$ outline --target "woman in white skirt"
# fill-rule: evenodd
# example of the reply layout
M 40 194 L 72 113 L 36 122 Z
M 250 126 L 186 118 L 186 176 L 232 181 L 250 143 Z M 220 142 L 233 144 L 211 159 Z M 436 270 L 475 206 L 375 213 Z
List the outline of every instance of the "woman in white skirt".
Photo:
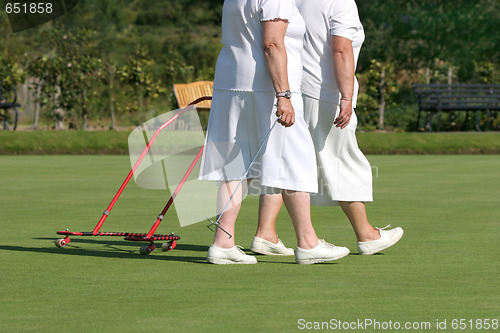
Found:
M 304 74 L 301 89 L 304 101 L 304 116 L 314 142 L 318 163 L 318 193 L 311 196 L 311 205 L 340 205 L 347 216 L 356 234 L 359 253 L 365 255 L 377 253 L 395 244 L 403 236 L 403 230 L 399 227 L 390 230 L 372 227 L 367 218 L 365 203 L 372 201 L 372 174 L 370 165 L 358 146 L 355 134 L 357 118 L 354 112 L 359 87 L 354 73 L 361 46 L 364 40 L 364 32 L 354 0 L 297 0 L 297 5 L 306 23 L 306 35 L 304 44 L 303 63 Z M 275 220 L 281 206 L 282 198 L 278 195 L 263 195 L 261 199 L 261 208 L 259 224 L 251 250 L 259 253 L 268 252 L 262 244 L 271 244 L 276 241 Z M 273 254 L 282 254 L 279 250 Z
M 216 264 L 256 264 L 255 257 L 247 255 L 235 245 L 234 235 L 235 223 L 243 199 L 246 180 L 238 187 L 239 181 L 255 156 L 257 156 L 246 178 L 253 181 L 248 185 L 250 191 L 260 193 L 281 193 L 295 228 L 298 244 L 296 255 L 296 263 L 314 263 L 338 259 L 348 254 L 349 250 L 344 247 L 336 247 L 317 238 L 310 219 L 310 192 L 317 192 L 316 165 L 313 143 L 303 116 L 303 104 L 300 92 L 302 60 L 301 56 L 305 26 L 294 0 L 225 0 L 223 7 L 222 30 L 222 42 L 224 46 L 219 55 L 215 72 L 213 97 L 199 179 L 217 181 L 219 185 L 217 212 L 221 214 L 213 243 L 208 250 L 207 261 Z M 281 126 L 277 125 L 270 131 L 278 116 Z M 263 149 L 257 154 L 261 144 Z

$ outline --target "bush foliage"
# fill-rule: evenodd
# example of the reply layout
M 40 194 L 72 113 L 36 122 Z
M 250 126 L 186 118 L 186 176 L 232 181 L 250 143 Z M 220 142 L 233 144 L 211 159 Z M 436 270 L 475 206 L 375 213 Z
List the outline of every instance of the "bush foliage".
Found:
M 213 80 L 215 63 L 220 49 L 222 0 L 160 0 L 152 2 L 145 0 L 80 1 L 69 13 L 47 24 L 13 34 L 10 30 L 6 15 L 0 16 L 0 48 L 0 83 L 3 87 L 30 84 L 34 102 L 39 104 L 42 117 L 54 123 L 54 128 L 62 128 L 63 123 L 72 128 L 86 128 L 88 120 L 110 121 L 110 128 L 116 127 L 115 118 L 125 125 L 135 125 L 149 117 L 177 107 L 171 84 L 201 80 Z M 361 129 L 390 128 L 406 131 L 417 130 L 415 102 L 411 89 L 411 82 L 436 82 L 500 83 L 500 4 L 493 0 L 461 0 L 453 1 L 433 0 L 422 3 L 391 0 L 358 1 L 360 16 L 366 31 L 366 39 L 361 52 L 357 73 L 361 86 L 358 108 Z

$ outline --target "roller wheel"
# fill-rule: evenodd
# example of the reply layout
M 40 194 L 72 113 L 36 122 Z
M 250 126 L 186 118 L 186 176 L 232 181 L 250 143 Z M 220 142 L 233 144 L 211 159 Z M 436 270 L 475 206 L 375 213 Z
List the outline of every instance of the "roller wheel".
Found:
M 144 255 L 148 255 L 156 248 L 154 244 L 150 244 L 152 245 L 142 246 L 140 249 L 140 254 Z
M 66 239 L 59 239 L 55 240 L 55 245 L 60 248 L 61 248 L 67 245 L 70 242 Z
M 162 246 L 162 250 L 166 252 L 166 251 L 170 251 L 174 249 L 175 248 L 177 244 L 176 241 L 169 241 L 171 242 L 163 243 Z

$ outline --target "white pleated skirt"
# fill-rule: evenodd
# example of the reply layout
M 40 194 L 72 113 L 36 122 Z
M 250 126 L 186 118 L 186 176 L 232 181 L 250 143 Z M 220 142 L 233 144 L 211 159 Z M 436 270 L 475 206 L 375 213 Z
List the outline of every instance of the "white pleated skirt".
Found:
M 303 117 L 303 104 L 301 96 L 297 94 L 292 95 L 292 102 L 295 112 L 295 124 L 290 127 L 286 128 L 278 123 L 271 129 L 276 119 L 275 95 L 270 92 L 248 92 L 221 90 L 214 89 L 212 104 L 208 125 L 204 151 L 201 163 L 199 179 L 203 180 L 220 181 L 240 180 L 241 178 L 252 179 L 253 194 L 276 193 L 265 189 L 283 189 L 317 193 L 317 166 L 313 142 Z M 245 173 L 251 163 L 248 174 Z M 262 145 L 261 151 L 257 153 Z
M 368 202 L 373 201 L 372 178 L 372 172 L 370 164 L 358 146 L 355 133 L 357 125 L 357 118 L 354 111 L 349 124 L 342 130 L 332 125 L 341 110 L 337 104 L 326 102 L 303 94 L 304 106 L 304 117 L 312 137 L 315 146 L 318 166 L 318 193 L 311 196 L 311 205 L 338 205 L 338 201 L 357 201 Z

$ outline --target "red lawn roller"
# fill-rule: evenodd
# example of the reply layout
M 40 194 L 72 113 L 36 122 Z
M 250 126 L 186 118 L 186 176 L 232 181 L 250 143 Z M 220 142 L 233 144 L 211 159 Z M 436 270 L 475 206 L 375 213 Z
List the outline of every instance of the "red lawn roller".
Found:
M 156 229 L 157 229 L 174 200 L 198 161 L 202 155 L 204 146 L 199 151 L 163 209 L 157 218 L 150 230 L 146 233 L 114 232 L 104 232 L 100 231 L 101 227 L 111 211 L 116 202 L 122 193 L 160 132 L 188 110 L 190 106 L 194 105 L 206 100 L 211 100 L 211 97 L 202 97 L 197 99 L 181 110 L 156 130 L 149 141 L 147 145 L 127 176 L 100 219 L 92 231 L 84 232 L 72 232 L 68 229 L 64 231 L 57 231 L 57 234 L 67 236 L 64 238 L 55 240 L 56 247 L 63 247 L 71 241 L 70 236 L 115 236 L 124 237 L 125 240 L 132 241 L 149 242 L 149 245 L 145 245 L 140 248 L 140 253 L 146 255 L 152 252 L 156 247 L 153 241 L 169 241 L 162 244 L 162 251 L 168 251 L 176 248 L 176 241 L 181 238 L 173 233 L 169 235 L 155 234 Z

